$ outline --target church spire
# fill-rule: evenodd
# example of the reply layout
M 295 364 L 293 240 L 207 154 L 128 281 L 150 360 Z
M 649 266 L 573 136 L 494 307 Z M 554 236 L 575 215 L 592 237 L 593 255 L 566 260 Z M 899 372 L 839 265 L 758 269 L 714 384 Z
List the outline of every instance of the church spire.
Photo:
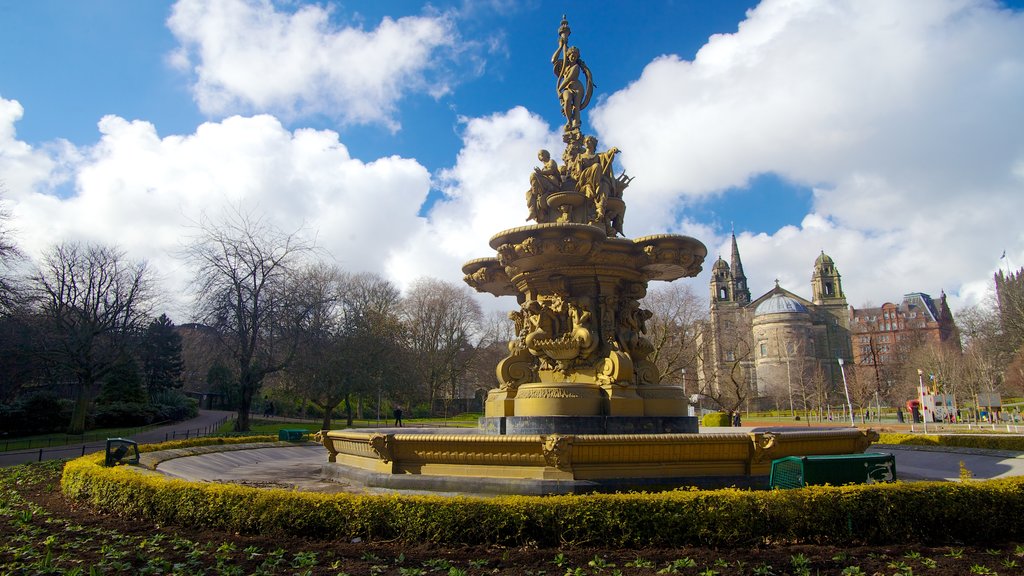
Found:
M 731 242 L 731 269 L 733 277 L 733 294 L 736 301 L 740 303 L 749 303 L 751 300 L 750 292 L 747 286 L 747 280 L 743 270 L 734 229 L 733 228 Z

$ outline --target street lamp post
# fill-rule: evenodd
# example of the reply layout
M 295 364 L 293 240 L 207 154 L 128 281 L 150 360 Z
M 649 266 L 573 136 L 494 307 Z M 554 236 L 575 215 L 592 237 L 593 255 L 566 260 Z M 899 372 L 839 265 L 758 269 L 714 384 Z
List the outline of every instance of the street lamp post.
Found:
M 855 416 L 853 411 L 848 388 L 847 380 L 845 374 L 843 357 L 837 358 L 841 372 L 844 385 L 844 390 L 847 401 L 847 406 L 849 410 L 851 421 L 851 427 L 855 427 Z
M 925 406 L 924 395 L 923 372 L 922 368 L 917 370 L 919 377 L 919 398 L 920 402 L 922 419 L 924 428 L 924 433 L 927 434 L 927 407 Z

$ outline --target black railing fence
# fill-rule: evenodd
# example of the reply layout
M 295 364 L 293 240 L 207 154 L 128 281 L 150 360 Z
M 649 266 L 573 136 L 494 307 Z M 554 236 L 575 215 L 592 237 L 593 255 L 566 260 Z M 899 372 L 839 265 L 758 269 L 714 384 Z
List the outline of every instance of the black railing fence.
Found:
M 100 436 L 93 440 L 83 441 L 80 445 L 57 447 L 41 447 L 37 449 L 0 452 L 0 466 L 19 464 L 34 461 L 39 462 L 46 460 L 83 456 L 88 453 L 105 449 L 105 443 L 108 436 Z M 165 430 L 166 425 L 159 428 L 145 427 L 132 434 L 122 436 L 144 443 L 160 442 L 175 439 L 185 439 L 205 436 L 215 433 L 230 417 L 224 417 L 215 422 L 203 427 Z

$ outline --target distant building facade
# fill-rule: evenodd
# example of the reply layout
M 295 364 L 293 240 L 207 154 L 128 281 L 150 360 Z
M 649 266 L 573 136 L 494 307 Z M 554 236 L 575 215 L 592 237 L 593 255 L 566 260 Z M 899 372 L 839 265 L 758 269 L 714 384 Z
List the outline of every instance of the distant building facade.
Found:
M 842 385 L 842 377 L 837 359 L 851 360 L 848 304 L 842 289 L 841 278 L 833 260 L 823 252 L 814 262 L 811 280 L 811 300 L 806 299 L 776 284 L 774 288 L 757 298 L 751 298 L 736 240 L 733 234 L 730 263 L 720 257 L 713 265 L 710 286 L 710 316 L 699 342 L 705 352 L 699 358 L 698 376 L 701 380 L 700 389 L 712 396 L 736 394 L 731 389 L 742 388 L 748 408 L 785 407 L 801 408 L 815 403 L 808 395 L 826 395 Z
M 916 292 L 904 295 L 902 301 L 897 304 L 888 302 L 879 307 L 850 309 L 850 324 L 854 361 L 859 366 L 897 369 L 906 361 L 908 352 L 923 344 L 930 343 L 955 345 L 959 350 L 959 336 L 944 291 L 937 301 L 925 293 Z

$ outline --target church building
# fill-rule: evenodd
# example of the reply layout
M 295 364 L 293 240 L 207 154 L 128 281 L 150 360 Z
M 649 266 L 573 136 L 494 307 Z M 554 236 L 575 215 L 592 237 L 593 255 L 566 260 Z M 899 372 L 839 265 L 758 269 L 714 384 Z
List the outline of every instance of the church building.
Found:
M 700 340 L 703 351 L 699 356 L 698 377 L 699 392 L 718 401 L 727 410 L 730 404 L 743 409 L 801 409 L 824 404 L 829 394 L 842 389 L 842 374 L 837 360 L 851 361 L 848 303 L 842 289 L 841 277 L 832 259 L 823 252 L 814 262 L 811 278 L 811 300 L 806 299 L 776 283 L 771 290 L 756 298 L 752 298 L 743 269 L 735 235 L 733 233 L 730 263 L 719 257 L 713 266 L 710 284 L 710 316 Z

